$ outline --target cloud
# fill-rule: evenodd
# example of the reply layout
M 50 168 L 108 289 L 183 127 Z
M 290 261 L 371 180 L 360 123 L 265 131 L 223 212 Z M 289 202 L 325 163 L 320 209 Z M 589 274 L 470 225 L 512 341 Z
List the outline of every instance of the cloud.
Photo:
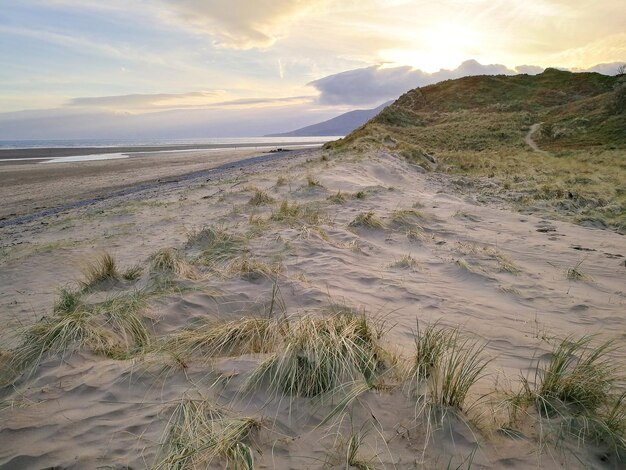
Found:
M 246 49 L 271 46 L 284 31 L 287 25 L 298 17 L 317 7 L 326 4 L 328 0 L 167 0 L 160 0 L 172 18 L 182 21 L 199 31 L 210 35 L 215 38 L 218 45 L 241 49 Z
M 192 109 L 197 108 L 201 109 L 235 107 L 260 107 L 294 105 L 310 103 L 315 100 L 315 96 L 303 96 L 268 98 L 245 98 L 226 100 L 227 93 L 222 91 L 198 91 L 189 93 L 171 94 L 164 93 L 154 94 L 135 94 L 95 97 L 79 97 L 71 99 L 65 105 L 69 107 L 98 109 L 118 111 L 135 111 L 142 112 L 170 109 Z
M 215 101 L 216 97 L 221 97 L 224 92 L 212 92 L 200 91 L 195 92 L 176 94 L 133 94 L 113 96 L 93 97 L 79 97 L 71 99 L 67 104 L 69 106 L 99 108 L 121 110 L 137 110 L 155 108 L 168 108 L 196 106 L 210 104 Z
M 464 61 L 457 69 L 447 70 L 443 69 L 438 72 L 430 73 L 408 67 L 395 67 L 387 68 L 379 66 L 372 66 L 331 75 L 308 83 L 320 92 L 319 103 L 333 105 L 345 104 L 354 105 L 371 105 L 394 99 L 409 90 L 448 79 L 458 78 L 463 76 L 487 74 L 491 75 L 502 74 L 512 74 L 516 72 L 500 64 L 483 65 L 474 60 Z

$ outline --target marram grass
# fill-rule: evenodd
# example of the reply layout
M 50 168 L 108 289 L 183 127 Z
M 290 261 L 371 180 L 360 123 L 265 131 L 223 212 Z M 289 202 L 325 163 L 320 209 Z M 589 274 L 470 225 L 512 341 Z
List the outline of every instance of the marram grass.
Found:
M 325 317 L 305 316 L 290 324 L 280 349 L 258 366 L 248 381 L 247 388 L 252 389 L 264 381 L 275 394 L 293 396 L 313 397 L 327 393 L 346 383 L 362 381 L 372 384 L 386 370 L 385 355 L 380 343 L 383 332 L 374 321 L 367 319 L 364 315 L 350 314 L 338 314 Z
M 183 399 L 175 408 L 170 418 L 159 455 L 152 470 L 165 470 L 195 468 L 207 468 L 215 460 L 221 460 L 227 468 L 250 470 L 254 469 L 254 451 L 248 442 L 252 434 L 263 426 L 261 420 L 254 417 L 240 417 L 219 408 L 204 399 L 195 400 Z

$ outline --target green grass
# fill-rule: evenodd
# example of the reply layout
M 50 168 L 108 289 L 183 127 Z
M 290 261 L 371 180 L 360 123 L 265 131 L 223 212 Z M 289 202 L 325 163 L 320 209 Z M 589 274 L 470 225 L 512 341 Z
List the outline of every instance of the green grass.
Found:
M 138 279 L 139 278 L 140 278 L 143 273 L 143 268 L 141 265 L 137 264 L 126 269 L 122 274 L 122 278 L 129 281 L 133 281 Z
M 216 459 L 222 460 L 226 468 L 249 470 L 254 469 L 254 452 L 249 442 L 253 434 L 261 428 L 262 421 L 254 417 L 240 417 L 218 408 L 206 400 L 183 399 L 175 408 L 169 420 L 159 456 L 153 470 L 200 468 L 207 468 Z

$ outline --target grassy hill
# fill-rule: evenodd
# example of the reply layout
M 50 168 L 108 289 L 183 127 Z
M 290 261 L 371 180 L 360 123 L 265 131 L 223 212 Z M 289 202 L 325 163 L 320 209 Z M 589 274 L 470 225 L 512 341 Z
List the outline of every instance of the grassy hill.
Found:
M 626 76 L 615 77 L 592 73 L 573 73 L 549 68 L 540 75 L 492 76 L 476 76 L 447 81 L 413 90 L 403 95 L 366 124 L 342 140 L 327 144 L 327 148 L 340 152 L 351 151 L 359 153 L 384 150 L 401 156 L 428 169 L 471 177 L 473 188 L 495 194 L 515 203 L 521 210 L 550 212 L 577 222 L 612 228 L 626 234 Z M 543 152 L 534 152 L 524 140 L 533 124 L 540 124 L 532 137 Z

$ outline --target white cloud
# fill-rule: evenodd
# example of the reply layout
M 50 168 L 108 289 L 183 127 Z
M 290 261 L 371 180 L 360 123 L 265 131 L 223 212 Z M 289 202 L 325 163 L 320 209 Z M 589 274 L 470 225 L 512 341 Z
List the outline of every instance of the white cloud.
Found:
M 464 62 L 454 70 L 443 70 L 433 73 L 429 73 L 408 67 L 394 67 L 388 68 L 376 66 L 352 70 L 328 76 L 314 81 L 309 84 L 320 92 L 319 100 L 320 104 L 329 104 L 372 105 L 396 98 L 403 93 L 412 89 L 448 79 L 471 75 L 481 75 L 514 74 L 514 71 L 501 64 L 483 65 L 472 59 Z
M 215 38 L 216 44 L 229 47 L 244 49 L 270 46 L 283 34 L 289 24 L 298 17 L 326 3 L 327 0 L 168 0 L 161 0 L 162 4 L 166 6 L 167 13 L 198 30 Z

